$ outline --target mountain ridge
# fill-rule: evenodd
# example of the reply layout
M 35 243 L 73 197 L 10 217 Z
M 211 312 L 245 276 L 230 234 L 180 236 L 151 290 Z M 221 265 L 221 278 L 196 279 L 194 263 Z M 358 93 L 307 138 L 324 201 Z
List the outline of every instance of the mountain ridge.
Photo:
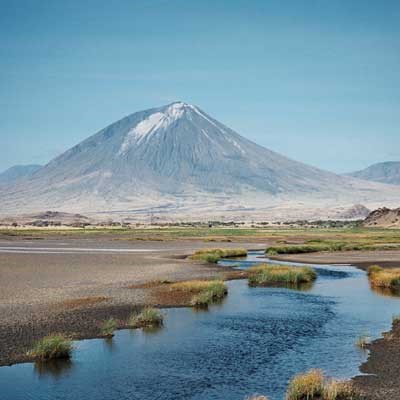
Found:
M 373 164 L 366 168 L 365 169 L 349 173 L 347 175 L 357 178 L 371 181 L 391 184 L 400 185 L 400 161 L 387 161 Z

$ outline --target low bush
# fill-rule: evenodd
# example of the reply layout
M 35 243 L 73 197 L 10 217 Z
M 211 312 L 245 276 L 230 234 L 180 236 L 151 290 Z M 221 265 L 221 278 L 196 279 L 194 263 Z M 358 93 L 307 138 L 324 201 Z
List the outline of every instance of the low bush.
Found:
M 128 323 L 129 327 L 134 328 L 142 328 L 155 327 L 159 327 L 163 325 L 163 316 L 161 312 L 157 309 L 153 308 L 147 308 L 138 314 L 133 314 L 129 319 Z
M 309 283 L 315 280 L 317 276 L 316 272 L 311 267 L 297 267 L 282 265 L 263 264 L 261 265 L 252 267 L 248 269 L 248 281 L 250 286 L 258 286 L 277 285 L 281 284 L 286 285 L 298 285 L 302 283 Z
M 29 356 L 41 361 L 52 360 L 50 359 L 70 358 L 73 348 L 72 341 L 62 335 L 57 335 L 48 336 L 38 341 L 35 345 L 32 350 L 28 352 Z

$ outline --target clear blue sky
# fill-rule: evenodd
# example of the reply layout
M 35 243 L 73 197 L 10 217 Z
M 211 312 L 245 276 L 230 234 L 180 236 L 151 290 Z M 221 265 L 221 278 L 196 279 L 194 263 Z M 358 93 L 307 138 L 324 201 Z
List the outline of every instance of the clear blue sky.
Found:
M 380 0 L 228 0 L 224 1 L 192 0 L 103 0 L 0 0 L 0 170 L 19 163 L 44 163 L 108 124 L 132 112 L 180 100 L 193 103 L 238 132 L 260 144 L 291 157 L 336 172 L 358 169 L 379 161 L 400 159 L 400 0 Z

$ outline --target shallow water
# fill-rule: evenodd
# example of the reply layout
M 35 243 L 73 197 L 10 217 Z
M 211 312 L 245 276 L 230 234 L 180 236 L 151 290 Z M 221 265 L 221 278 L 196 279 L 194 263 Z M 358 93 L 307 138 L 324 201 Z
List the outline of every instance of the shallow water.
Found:
M 365 360 L 366 354 L 355 346 L 356 337 L 367 332 L 373 337 L 379 337 L 381 332 L 390 329 L 392 315 L 400 313 L 400 298 L 379 295 L 370 290 L 365 272 L 349 266 L 316 266 L 318 279 L 311 289 L 306 291 L 278 288 L 249 288 L 244 280 L 229 282 L 229 295 L 222 304 L 211 307 L 208 312 L 196 312 L 190 309 L 165 309 L 165 328 L 155 331 L 125 330 L 117 332 L 113 340 L 86 340 L 77 342 L 72 361 L 46 365 L 23 364 L 0 368 L 0 400 L 41 399 L 108 400 L 115 399 L 211 400 L 242 399 L 247 395 L 255 393 L 267 394 L 272 400 L 283 400 L 288 379 L 296 373 L 312 368 L 322 368 L 328 375 L 345 378 L 358 374 L 359 365 Z M 252 253 L 245 262 L 224 262 L 242 268 L 262 260 L 259 253 Z

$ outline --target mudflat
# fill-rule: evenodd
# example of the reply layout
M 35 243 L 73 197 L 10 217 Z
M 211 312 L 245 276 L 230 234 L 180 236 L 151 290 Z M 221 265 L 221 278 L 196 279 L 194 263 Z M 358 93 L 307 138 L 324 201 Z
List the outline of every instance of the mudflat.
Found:
M 155 300 L 148 289 L 140 284 L 157 280 L 180 281 L 190 279 L 207 279 L 223 273 L 224 269 L 215 265 L 186 260 L 186 256 L 197 249 L 207 247 L 233 247 L 264 248 L 264 245 L 253 243 L 206 243 L 201 240 L 141 241 L 118 240 L 114 237 L 62 237 L 57 236 L 40 239 L 13 237 L 0 240 L 0 365 L 8 364 L 25 360 L 25 353 L 35 340 L 52 333 L 62 332 L 76 338 L 86 338 L 98 335 L 101 323 L 110 317 L 124 319 L 136 308 L 146 305 L 153 305 Z M 159 306 L 167 306 L 171 304 L 155 304 Z

